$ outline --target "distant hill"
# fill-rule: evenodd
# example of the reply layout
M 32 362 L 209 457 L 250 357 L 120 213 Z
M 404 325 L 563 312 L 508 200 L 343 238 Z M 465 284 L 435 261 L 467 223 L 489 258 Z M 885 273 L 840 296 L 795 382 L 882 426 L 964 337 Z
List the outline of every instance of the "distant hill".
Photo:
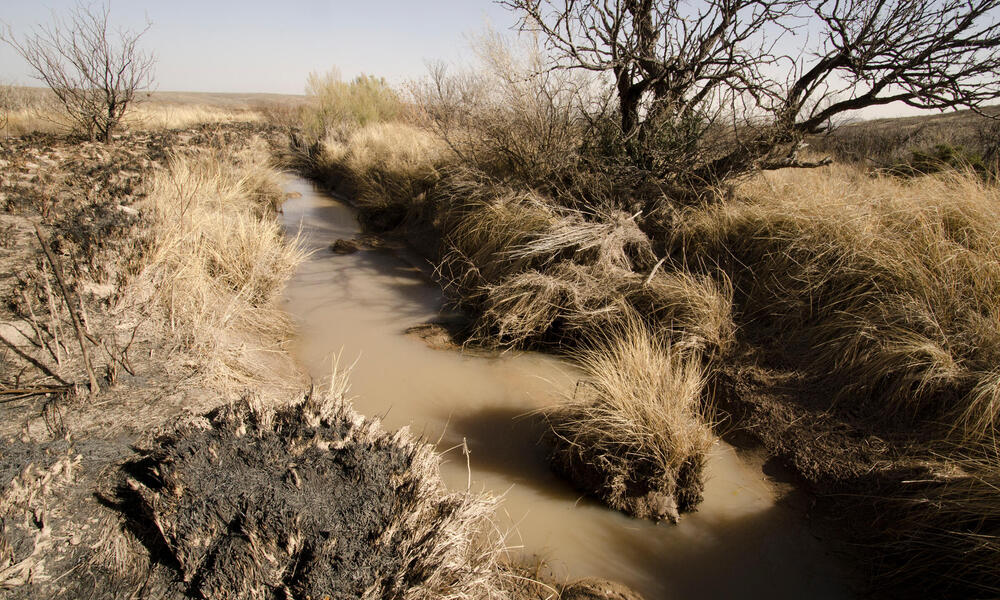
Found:
M 295 106 L 306 102 L 305 95 L 265 93 L 234 93 L 212 92 L 158 91 L 143 94 L 145 100 L 156 103 L 180 105 L 200 105 L 231 109 L 247 109 L 263 103 L 275 103 Z M 25 95 L 41 97 L 49 93 L 47 88 L 37 87 L 19 86 L 18 90 Z
M 959 155 L 971 158 L 978 157 L 990 162 L 1000 159 L 1000 104 L 983 109 L 987 117 L 970 110 L 963 110 L 927 115 L 876 119 L 845 124 L 824 135 L 810 136 L 807 141 L 811 149 L 842 161 L 867 163 L 876 166 L 891 166 L 910 161 L 916 153 L 935 153 L 935 147 L 945 154 L 954 154 L 957 149 Z

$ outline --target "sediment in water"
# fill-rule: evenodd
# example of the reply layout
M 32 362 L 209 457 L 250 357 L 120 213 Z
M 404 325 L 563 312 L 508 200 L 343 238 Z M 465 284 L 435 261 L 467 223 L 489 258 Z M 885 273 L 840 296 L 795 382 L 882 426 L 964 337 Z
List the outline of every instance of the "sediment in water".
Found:
M 697 354 L 718 352 L 730 338 L 729 291 L 703 278 L 664 272 L 656 262 L 650 241 L 631 216 L 619 211 L 590 221 L 581 212 L 559 209 L 532 193 L 521 193 L 503 186 L 455 176 L 436 187 L 429 184 L 417 198 L 371 195 L 358 190 L 364 174 L 327 157 L 320 148 L 300 149 L 300 167 L 327 188 L 342 193 L 360 192 L 352 199 L 364 229 L 401 236 L 438 265 L 434 275 L 455 307 L 468 311 L 472 318 L 467 340 L 491 348 L 541 348 L 570 353 L 634 319 L 676 340 L 678 346 Z M 670 461 L 635 459 L 635 449 L 646 444 L 647 436 L 630 436 L 627 425 L 611 433 L 611 439 L 580 438 L 576 433 L 577 416 L 556 407 L 549 414 L 552 469 L 610 507 L 636 517 L 677 522 L 680 512 L 693 510 L 702 497 L 706 443 L 666 449 L 687 435 L 687 431 L 655 433 L 657 448 L 639 448 L 640 454 L 670 454 Z M 655 419 L 659 425 L 710 432 L 698 406 L 699 382 L 693 398 L 653 397 L 643 413 L 663 409 L 670 416 Z M 624 453 L 616 458 L 607 446 L 619 444 Z

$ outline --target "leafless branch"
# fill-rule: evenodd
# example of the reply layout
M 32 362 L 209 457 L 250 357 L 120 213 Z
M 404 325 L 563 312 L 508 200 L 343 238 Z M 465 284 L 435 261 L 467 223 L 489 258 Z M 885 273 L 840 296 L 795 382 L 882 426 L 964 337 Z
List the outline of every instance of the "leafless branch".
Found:
M 1000 97 L 1000 0 L 499 0 L 520 16 L 520 29 L 542 35 L 552 56 L 551 68 L 587 70 L 610 74 L 617 97 L 621 134 L 634 159 L 643 159 L 667 138 L 682 141 L 677 160 L 662 166 L 672 170 L 686 163 L 689 180 L 714 181 L 755 169 L 785 166 L 812 166 L 793 156 L 803 135 L 827 130 L 843 113 L 898 102 L 925 109 L 977 109 Z M 793 40 L 806 40 L 795 52 L 784 51 Z
M 8 25 L 0 35 L 0 39 L 12 47 L 33 69 L 37 78 L 50 88 L 76 127 L 93 139 L 109 142 L 129 106 L 140 100 L 137 93 L 152 86 L 155 57 L 139 49 L 139 41 L 152 25 L 148 21 L 143 29 L 136 31 L 122 29 L 110 31 L 110 4 L 94 5 L 77 4 L 65 19 L 55 16 L 51 25 L 39 27 L 24 37 L 18 38 Z

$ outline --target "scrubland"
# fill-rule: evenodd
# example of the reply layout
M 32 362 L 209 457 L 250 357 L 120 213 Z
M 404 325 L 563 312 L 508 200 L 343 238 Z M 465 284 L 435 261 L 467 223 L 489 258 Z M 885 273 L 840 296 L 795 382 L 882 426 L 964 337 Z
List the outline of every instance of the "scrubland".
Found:
M 127 129 L 135 131 L 160 131 L 190 128 L 202 124 L 217 123 L 258 123 L 281 114 L 295 111 L 300 102 L 296 97 L 273 97 L 269 95 L 230 95 L 162 92 L 149 94 L 126 113 L 124 123 Z M 7 85 L 0 85 L 0 136 L 17 137 L 33 133 L 52 134 L 64 134 L 72 132 L 74 125 L 47 90 Z
M 494 48 L 480 71 L 448 75 L 441 68 L 407 90 L 379 89 L 380 105 L 399 103 L 375 118 L 352 99 L 351 85 L 375 94 L 369 82 L 327 82 L 336 92 L 314 93 L 295 144 L 301 169 L 354 203 L 369 230 L 404 238 L 436 263 L 436 277 L 451 303 L 469 315 L 464 342 L 500 348 L 537 348 L 566 355 L 586 372 L 576 395 L 548 411 L 553 465 L 586 491 L 631 514 L 660 520 L 696 508 L 711 430 L 737 444 L 763 448 L 784 462 L 817 498 L 816 522 L 832 524 L 879 592 L 889 596 L 919 591 L 975 597 L 1000 593 L 996 433 L 1000 420 L 1000 381 L 996 367 L 1000 345 L 1000 220 L 994 151 L 985 137 L 946 138 L 931 125 L 913 125 L 926 136 L 898 136 L 892 123 L 852 126 L 810 142 L 812 152 L 838 159 L 827 167 L 759 172 L 694 188 L 632 168 L 602 136 L 600 101 L 580 102 L 589 88 L 571 74 L 537 71 Z
M 218 120 L 180 129 L 167 126 L 124 132 L 108 145 L 43 132 L 0 140 L 0 241 L 2 316 L 0 327 L 0 589 L 5 597 L 178 598 L 203 597 L 262 598 L 279 591 L 293 597 L 329 595 L 364 598 L 527 598 L 546 587 L 511 565 L 503 535 L 492 523 L 494 498 L 444 488 L 433 448 L 408 431 L 389 433 L 351 408 L 349 371 L 335 365 L 329 382 L 309 383 L 287 350 L 293 331 L 279 303 L 282 288 L 304 256 L 294 235 L 288 236 L 275 217 L 284 199 L 280 166 L 286 142 L 280 130 L 259 121 Z
M 1000 410 L 1000 219 L 995 137 L 965 120 L 854 124 L 810 143 L 810 152 L 837 158 L 829 167 L 752 172 L 733 180 L 696 182 L 662 175 L 680 164 L 674 141 L 664 138 L 641 166 L 613 134 L 614 111 L 583 76 L 538 69 L 537 56 L 519 57 L 488 39 L 481 70 L 448 75 L 443 69 L 401 91 L 369 75 L 345 82 L 334 74 L 310 78 L 306 103 L 242 100 L 223 105 L 170 97 L 145 103 L 126 117 L 127 131 L 109 148 L 69 137 L 37 93 L 5 88 L 0 257 L 14 267 L 0 282 L 5 314 L 2 359 L 5 461 L 0 461 L 0 587 L 14 594 L 77 594 L 97 580 L 108 598 L 152 590 L 164 597 L 319 593 L 332 587 L 360 597 L 547 597 L 505 561 L 503 541 L 488 520 L 492 499 L 444 491 L 434 455 L 406 433 L 390 436 L 350 409 L 346 375 L 338 370 L 328 386 L 300 395 L 307 385 L 285 351 L 292 331 L 276 300 L 303 254 L 273 218 L 283 199 L 276 160 L 289 133 L 293 165 L 355 204 L 368 231 L 405 240 L 435 263 L 434 275 L 452 305 L 469 317 L 460 342 L 498 349 L 538 349 L 563 355 L 584 373 L 575 393 L 543 411 L 552 468 L 609 506 L 640 518 L 676 521 L 701 502 L 707 456 L 716 436 L 778 458 L 813 496 L 815 523 L 836 533 L 881 595 L 991 596 L 1000 593 L 1000 463 L 995 446 Z M 358 556 L 357 579 L 328 568 L 338 549 L 325 491 L 309 482 L 352 477 L 339 458 L 346 448 L 375 483 L 363 495 L 338 497 L 344 510 L 371 510 L 373 498 L 417 516 L 385 512 L 374 554 Z M 244 495 L 241 511 L 204 513 L 208 502 L 227 507 L 233 489 Z M 232 564 L 236 585 L 207 564 Z M 291 487 L 302 493 L 269 496 L 259 491 Z M 54 539 L 83 539 L 69 550 L 52 544 Z M 295 467 L 303 452 L 316 460 Z

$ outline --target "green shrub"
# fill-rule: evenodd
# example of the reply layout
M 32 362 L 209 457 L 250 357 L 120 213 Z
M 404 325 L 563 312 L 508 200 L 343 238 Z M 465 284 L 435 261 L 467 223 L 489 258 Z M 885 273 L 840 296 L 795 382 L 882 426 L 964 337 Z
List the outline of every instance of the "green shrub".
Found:
M 908 167 L 917 174 L 929 174 L 948 169 L 971 169 L 977 172 L 986 172 L 986 166 L 979 154 L 960 145 L 942 144 L 937 144 L 933 148 L 913 151 Z
M 339 74 L 335 69 L 325 74 L 311 73 L 307 79 L 306 92 L 310 104 L 303 117 L 303 125 L 308 136 L 315 141 L 321 139 L 333 129 L 394 120 L 400 117 L 404 111 L 404 106 L 399 96 L 388 84 L 385 79 L 363 74 L 348 82 L 342 81 Z

